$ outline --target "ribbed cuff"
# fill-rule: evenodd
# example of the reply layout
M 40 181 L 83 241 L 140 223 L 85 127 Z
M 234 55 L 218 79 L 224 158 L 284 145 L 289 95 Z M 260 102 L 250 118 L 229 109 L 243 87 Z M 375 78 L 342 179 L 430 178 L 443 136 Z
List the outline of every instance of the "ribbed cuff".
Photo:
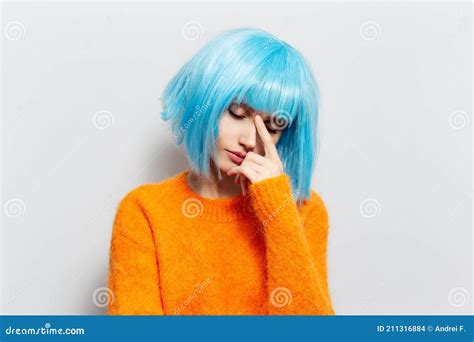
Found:
M 293 200 L 291 188 L 291 182 L 289 176 L 283 172 L 281 175 L 263 180 L 252 184 L 249 187 L 249 193 L 251 200 L 251 202 L 255 212 L 261 221 L 265 222 L 274 218 L 280 214 Z

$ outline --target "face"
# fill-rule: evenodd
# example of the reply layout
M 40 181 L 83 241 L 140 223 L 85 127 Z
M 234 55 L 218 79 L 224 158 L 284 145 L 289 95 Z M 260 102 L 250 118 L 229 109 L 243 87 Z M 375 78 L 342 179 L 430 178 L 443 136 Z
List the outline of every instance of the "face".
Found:
M 219 161 L 219 167 L 222 172 L 226 172 L 237 165 L 240 165 L 244 158 L 246 153 L 251 151 L 264 156 L 264 149 L 263 144 L 258 134 L 254 119 L 257 114 L 261 116 L 276 145 L 282 134 L 283 130 L 278 128 L 275 123 L 276 119 L 272 118 L 270 113 L 256 111 L 250 107 L 246 106 L 245 104 L 239 105 L 232 103 L 226 111 L 222 114 L 219 124 L 219 134 L 217 142 L 217 149 Z

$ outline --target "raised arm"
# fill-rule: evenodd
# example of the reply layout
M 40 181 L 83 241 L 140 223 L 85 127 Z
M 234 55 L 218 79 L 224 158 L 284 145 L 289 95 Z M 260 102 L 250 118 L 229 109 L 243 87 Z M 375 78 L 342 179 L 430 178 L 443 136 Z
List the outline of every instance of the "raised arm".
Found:
M 256 115 L 254 121 L 259 137 L 263 143 L 264 151 L 264 156 L 253 152 L 248 152 L 241 164 L 227 171 L 227 175 L 237 174 L 240 180 L 243 193 L 246 193 L 248 181 L 250 181 L 249 192 L 252 206 L 263 228 L 265 237 L 268 280 L 268 294 L 269 298 L 268 311 L 269 315 L 334 315 L 327 284 L 326 265 L 326 251 L 328 228 L 328 216 L 323 203 L 317 194 L 313 191 L 310 211 L 303 220 L 292 196 L 290 177 L 284 173 L 283 165 L 274 141 L 260 116 Z
M 266 256 L 268 279 L 268 315 L 334 315 L 327 282 L 326 259 L 326 254 L 328 230 L 328 217 L 326 209 L 321 199 L 314 193 L 311 201 L 312 205 L 304 222 L 292 197 L 290 180 L 286 173 L 282 175 L 251 184 L 249 190 L 252 206 L 263 228 L 266 246 Z

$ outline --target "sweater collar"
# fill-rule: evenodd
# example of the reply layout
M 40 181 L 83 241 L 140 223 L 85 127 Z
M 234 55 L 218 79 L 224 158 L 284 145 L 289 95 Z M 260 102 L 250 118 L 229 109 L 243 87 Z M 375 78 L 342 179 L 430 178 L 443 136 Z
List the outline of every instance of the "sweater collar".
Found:
M 174 180 L 171 184 L 170 191 L 175 194 L 171 196 L 177 200 L 174 204 L 181 212 L 185 218 L 194 219 L 218 223 L 236 221 L 246 219 L 253 216 L 253 211 L 248 193 L 245 195 L 241 194 L 236 196 L 224 198 L 218 198 L 214 199 L 201 196 L 192 190 L 187 180 L 190 170 L 186 169 L 175 176 Z

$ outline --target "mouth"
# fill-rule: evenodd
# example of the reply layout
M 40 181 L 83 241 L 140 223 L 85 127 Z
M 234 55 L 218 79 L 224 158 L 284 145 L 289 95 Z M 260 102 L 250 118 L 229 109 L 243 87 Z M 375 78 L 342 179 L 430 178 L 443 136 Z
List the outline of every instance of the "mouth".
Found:
M 243 157 L 234 152 L 233 152 L 226 150 L 225 150 L 228 156 L 235 164 L 240 165 L 244 159 L 245 156 L 243 156 Z

